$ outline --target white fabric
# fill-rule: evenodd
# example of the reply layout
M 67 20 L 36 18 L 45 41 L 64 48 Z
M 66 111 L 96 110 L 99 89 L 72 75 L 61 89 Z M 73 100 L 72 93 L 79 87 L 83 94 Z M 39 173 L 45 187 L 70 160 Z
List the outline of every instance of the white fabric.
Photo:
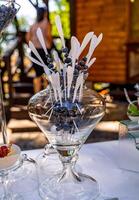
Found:
M 101 192 L 103 196 L 112 197 L 116 197 L 120 200 L 139 200 L 139 173 L 135 173 L 124 170 L 121 170 L 118 166 L 119 153 L 119 149 L 118 142 L 117 141 L 114 141 L 110 142 L 105 142 L 101 143 L 89 144 L 84 145 L 80 151 L 78 164 L 81 169 L 82 173 L 84 173 L 94 177 L 99 183 L 100 184 Z M 27 200 L 40 200 L 38 193 L 36 188 L 33 193 L 27 195 L 25 191 L 25 195 L 24 199 Z M 31 157 L 34 158 L 42 152 L 44 150 L 34 150 L 30 151 L 23 152 L 26 153 Z

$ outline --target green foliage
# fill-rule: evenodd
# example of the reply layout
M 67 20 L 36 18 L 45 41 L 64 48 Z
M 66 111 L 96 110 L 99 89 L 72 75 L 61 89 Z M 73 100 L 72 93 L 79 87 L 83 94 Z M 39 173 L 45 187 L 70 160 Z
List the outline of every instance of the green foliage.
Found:
M 134 104 L 130 104 L 129 108 L 128 109 L 128 113 L 133 116 L 138 116 L 139 114 L 139 108 Z
M 29 28 L 29 24 L 27 18 L 26 18 L 23 16 L 19 17 L 18 18 L 18 22 L 20 29 L 21 30 L 25 31 L 26 30 Z
M 52 35 L 56 37 L 58 36 L 58 34 L 55 23 L 55 19 L 56 15 L 59 15 L 61 18 L 64 34 L 65 38 L 68 39 L 70 38 L 70 6 L 68 1 L 66 0 L 59 0 L 55 1 L 55 7 L 56 7 L 55 11 L 50 12 L 50 21 L 52 25 Z

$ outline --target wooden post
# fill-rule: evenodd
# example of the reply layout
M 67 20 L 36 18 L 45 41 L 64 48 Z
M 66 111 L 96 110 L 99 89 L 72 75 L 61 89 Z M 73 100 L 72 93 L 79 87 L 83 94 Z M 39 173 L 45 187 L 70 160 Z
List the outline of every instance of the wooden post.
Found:
M 23 61 L 24 57 L 24 53 L 23 46 L 22 33 L 19 33 L 19 40 L 18 47 L 20 62 L 20 64 L 21 76 L 25 75 L 24 74 L 24 59 Z
M 69 0 L 70 6 L 70 21 L 71 35 L 76 35 L 76 0 Z

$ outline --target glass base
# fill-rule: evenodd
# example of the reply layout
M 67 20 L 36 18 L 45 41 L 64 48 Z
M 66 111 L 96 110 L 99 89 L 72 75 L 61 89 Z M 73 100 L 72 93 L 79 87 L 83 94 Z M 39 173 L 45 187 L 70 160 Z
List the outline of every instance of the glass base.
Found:
M 23 197 L 17 194 L 13 194 L 15 195 L 9 195 L 6 197 L 4 196 L 0 198 L 0 200 L 23 200 Z
M 79 174 L 80 178 L 80 181 L 63 181 L 64 182 L 60 181 L 59 183 L 59 176 L 57 175 L 49 179 L 49 178 L 44 181 L 40 186 L 39 189 L 39 193 L 42 198 L 46 200 L 59 200 L 57 199 L 64 200 L 80 200 L 92 200 L 96 199 L 99 195 L 99 187 L 97 181 L 91 177 L 83 174 Z

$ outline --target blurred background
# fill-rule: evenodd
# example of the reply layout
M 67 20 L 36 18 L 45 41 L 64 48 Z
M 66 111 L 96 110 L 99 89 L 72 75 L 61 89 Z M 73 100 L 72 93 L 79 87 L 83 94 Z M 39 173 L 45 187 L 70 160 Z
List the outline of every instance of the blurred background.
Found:
M 60 50 L 61 45 L 54 21 L 57 14 L 61 17 L 67 47 L 70 47 L 70 39 L 71 35 L 75 35 L 79 40 L 81 42 L 87 32 L 94 31 L 97 36 L 102 32 L 104 35 L 104 39 L 95 52 L 95 56 L 97 59 L 95 65 L 90 69 L 90 73 L 87 82 L 87 86 L 99 92 L 106 97 L 107 105 L 106 115 L 86 142 L 92 142 L 118 139 L 118 121 L 122 120 L 127 118 L 126 112 L 127 108 L 127 104 L 123 90 L 123 88 L 127 88 L 130 97 L 133 101 L 135 98 L 134 94 L 136 91 L 135 85 L 139 82 L 139 10 L 139 0 L 99 0 L 95 1 L 89 0 L 26 0 L 17 0 L 15 1 L 22 6 L 12 24 L 4 31 L 0 43 L 0 67 L 2 71 L 2 82 L 4 97 L 4 102 L 6 111 L 7 129 L 9 136 L 11 142 L 18 143 L 22 149 L 28 149 L 44 147 L 47 141 L 39 129 L 28 115 L 27 106 L 29 98 L 34 94 L 33 85 L 33 80 L 35 76 L 35 72 L 30 61 L 27 56 L 30 52 L 26 40 L 26 34 L 29 30 L 31 25 L 35 22 L 37 10 L 38 7 L 47 7 L 48 17 L 52 28 L 51 32 L 53 39 L 53 44 L 52 48 Z

